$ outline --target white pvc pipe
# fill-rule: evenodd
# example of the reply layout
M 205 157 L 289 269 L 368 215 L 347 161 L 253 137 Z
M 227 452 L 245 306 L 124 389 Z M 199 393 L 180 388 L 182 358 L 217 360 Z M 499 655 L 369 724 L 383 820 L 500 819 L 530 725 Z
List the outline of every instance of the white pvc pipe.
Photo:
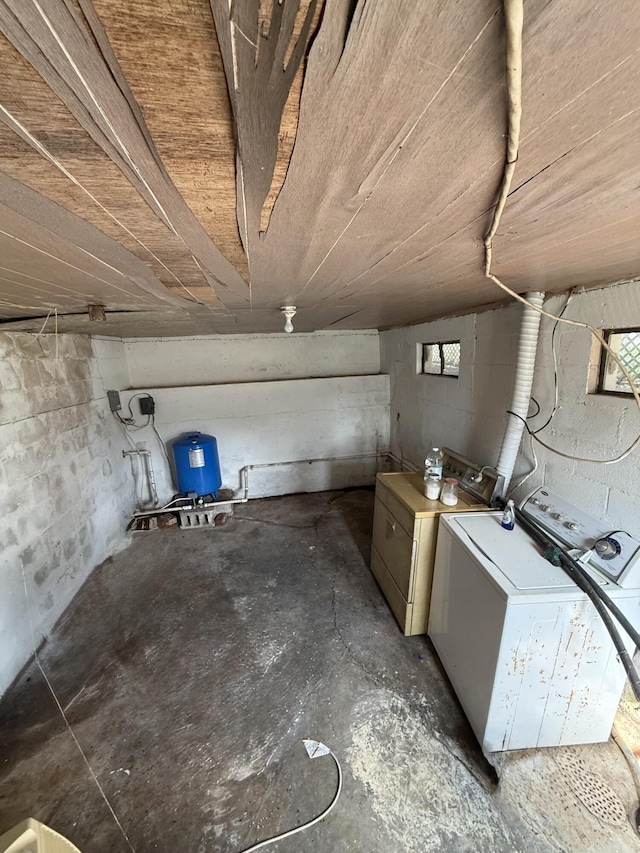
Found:
M 137 447 L 135 450 L 127 451 L 122 451 L 124 457 L 131 457 L 136 456 L 139 458 L 141 466 L 146 473 L 151 503 L 155 506 L 159 503 L 158 499 L 157 488 L 151 460 L 151 452 Z
M 496 468 L 498 474 L 505 478 L 503 496 L 507 493 L 514 469 L 529 407 L 533 380 L 541 314 L 534 309 L 524 306 L 522 317 L 517 364 L 513 395 L 509 416 Z M 541 291 L 524 294 L 528 302 L 541 308 L 545 295 Z
M 282 461 L 267 463 L 250 464 L 245 466 L 241 469 L 241 474 L 244 490 L 244 495 L 245 501 L 249 499 L 249 471 L 261 468 L 266 468 L 286 466 L 297 464 L 311 464 L 321 462 L 346 461 L 346 460 L 370 458 L 391 455 L 385 451 L 374 451 L 369 453 L 351 454 L 344 456 L 322 457 L 305 459 Z
M 344 456 L 323 457 L 306 459 L 253 464 L 244 466 L 240 471 L 243 488 L 243 497 L 216 501 L 200 505 L 192 503 L 175 507 L 177 500 L 188 500 L 187 498 L 174 500 L 165 506 L 156 509 L 144 510 L 134 513 L 135 518 L 166 513 L 173 513 L 184 510 L 189 511 L 204 510 L 221 505 L 244 503 L 249 502 L 249 471 L 254 469 L 287 466 L 297 464 L 307 464 L 379 457 L 390 457 L 398 462 L 402 462 L 387 451 L 374 451 L 369 453 L 355 454 Z M 131 456 L 150 453 L 147 451 L 136 451 L 123 451 L 124 456 Z

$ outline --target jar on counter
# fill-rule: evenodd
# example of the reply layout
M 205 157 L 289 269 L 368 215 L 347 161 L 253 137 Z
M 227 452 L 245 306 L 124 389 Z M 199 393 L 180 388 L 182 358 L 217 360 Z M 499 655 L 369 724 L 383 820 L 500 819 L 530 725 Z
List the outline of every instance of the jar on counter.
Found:
M 458 480 L 451 478 L 446 478 L 443 485 L 440 499 L 442 503 L 448 506 L 455 506 L 458 502 Z
M 439 497 L 442 484 L 442 480 L 438 474 L 435 473 L 429 474 L 425 480 L 425 496 L 431 500 L 437 500 Z

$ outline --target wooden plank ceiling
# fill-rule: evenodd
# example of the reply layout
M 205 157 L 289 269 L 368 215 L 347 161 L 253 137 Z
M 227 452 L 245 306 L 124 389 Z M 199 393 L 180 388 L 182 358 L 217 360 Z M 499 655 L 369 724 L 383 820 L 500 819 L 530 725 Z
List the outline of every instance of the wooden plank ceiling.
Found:
M 49 313 L 57 312 L 59 329 L 119 335 L 178 334 L 282 330 L 281 305 L 297 305 L 296 330 L 387 327 L 477 308 L 502 300 L 504 295 L 484 277 L 482 241 L 503 168 L 506 124 L 502 6 L 499 0 L 458 3 L 451 0 L 235 0 L 0 0 L 0 320 L 9 328 L 39 328 Z M 634 0 L 587 5 L 581 0 L 526 0 L 525 11 L 522 142 L 514 183 L 494 246 L 494 272 L 518 292 L 591 287 L 640 276 L 640 20 Z M 87 305 L 105 305 L 107 322 L 89 322 Z

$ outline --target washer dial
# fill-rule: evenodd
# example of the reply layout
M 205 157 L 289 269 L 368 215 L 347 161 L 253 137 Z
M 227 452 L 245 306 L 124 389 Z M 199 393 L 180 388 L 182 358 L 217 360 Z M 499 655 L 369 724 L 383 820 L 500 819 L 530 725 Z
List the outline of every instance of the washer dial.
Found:
M 596 541 L 595 546 L 596 553 L 602 560 L 611 560 L 620 555 L 621 553 L 621 546 L 618 540 L 614 539 L 612 536 L 607 536 Z

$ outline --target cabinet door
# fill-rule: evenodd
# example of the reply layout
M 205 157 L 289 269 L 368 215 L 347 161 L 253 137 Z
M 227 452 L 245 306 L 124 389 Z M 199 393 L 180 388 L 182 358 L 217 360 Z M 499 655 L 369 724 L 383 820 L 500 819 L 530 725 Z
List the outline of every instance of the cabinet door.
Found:
M 376 497 L 394 517 L 409 535 L 413 535 L 415 523 L 415 517 L 391 492 L 385 485 L 378 480 L 376 487 Z
M 371 569 L 403 633 L 406 635 L 411 633 L 410 624 L 413 605 L 407 603 L 374 546 L 371 555 Z
M 401 593 L 408 602 L 412 601 L 413 587 L 413 565 L 415 549 L 413 539 L 403 528 L 398 521 L 377 498 L 375 502 L 373 541 L 375 547 Z

